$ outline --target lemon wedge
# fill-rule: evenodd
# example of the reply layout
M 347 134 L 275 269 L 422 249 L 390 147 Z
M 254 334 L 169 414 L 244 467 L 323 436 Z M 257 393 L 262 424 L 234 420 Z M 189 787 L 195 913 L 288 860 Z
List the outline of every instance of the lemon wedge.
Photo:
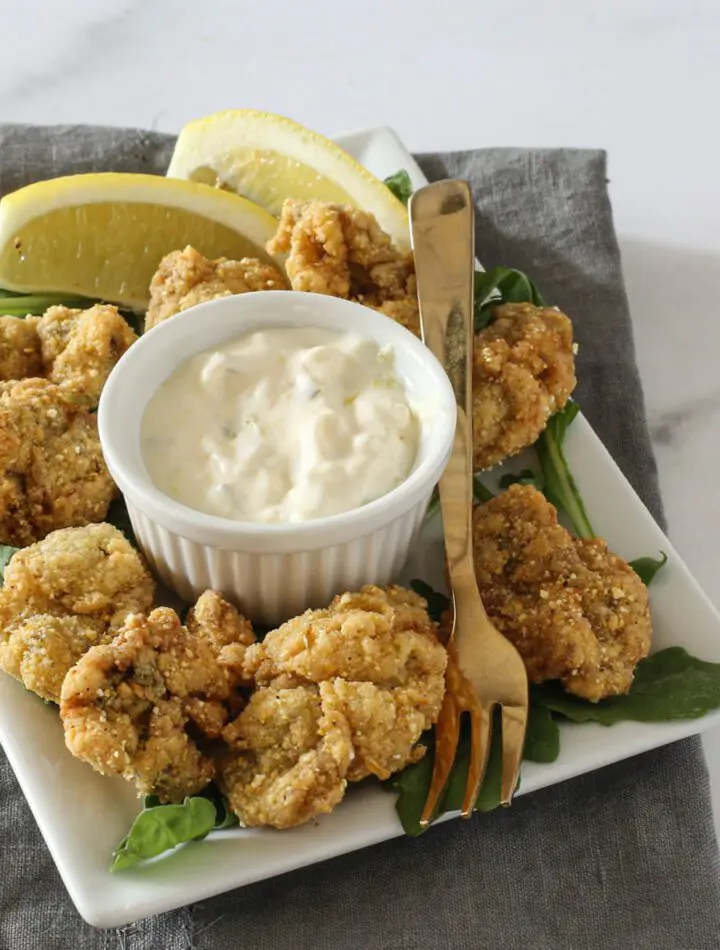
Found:
M 178 137 L 167 176 L 208 184 L 240 194 L 262 206 L 273 215 L 279 215 L 284 198 L 314 199 L 354 205 L 374 214 L 381 226 L 401 249 L 409 248 L 408 216 L 404 206 L 383 183 L 332 141 L 287 118 L 251 110 L 228 110 L 188 123 Z
M 33 184 L 5 196 L 0 203 L 0 288 L 24 292 L 60 292 L 106 300 L 137 310 L 147 306 L 149 282 L 162 257 L 170 251 L 190 244 L 208 258 L 253 256 L 269 262 L 265 246 L 276 230 L 277 222 L 266 210 L 242 197 L 200 184 L 149 175 L 104 173 L 72 176 Z

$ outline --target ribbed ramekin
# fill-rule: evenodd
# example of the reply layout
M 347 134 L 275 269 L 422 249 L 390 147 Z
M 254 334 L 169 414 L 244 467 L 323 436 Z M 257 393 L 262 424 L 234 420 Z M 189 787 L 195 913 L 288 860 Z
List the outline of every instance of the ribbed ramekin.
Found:
M 370 583 L 387 584 L 400 571 L 418 534 L 432 491 L 448 461 L 455 429 L 455 399 L 446 374 L 427 348 L 408 331 L 384 315 L 358 304 L 322 295 L 282 291 L 253 293 L 216 299 L 173 317 L 143 336 L 118 362 L 104 388 L 98 412 L 100 438 L 107 465 L 126 500 L 135 534 L 152 568 L 183 600 L 190 601 L 210 587 L 237 603 L 253 620 L 273 625 L 312 607 L 325 605 L 337 593 Z M 308 326 L 358 333 L 394 350 L 395 366 L 422 426 L 417 460 L 408 478 L 390 493 L 358 509 L 302 523 L 282 525 L 239 522 L 199 512 L 171 499 L 154 485 L 144 464 L 141 448 L 141 422 L 148 403 L 163 381 L 187 358 L 260 328 Z

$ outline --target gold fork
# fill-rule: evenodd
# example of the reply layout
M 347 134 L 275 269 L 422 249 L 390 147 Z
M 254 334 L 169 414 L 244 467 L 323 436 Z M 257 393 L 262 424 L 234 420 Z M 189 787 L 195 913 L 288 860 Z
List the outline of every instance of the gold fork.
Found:
M 433 777 L 420 823 L 429 824 L 449 777 L 458 745 L 461 714 L 469 713 L 471 729 L 471 754 L 461 814 L 470 817 L 486 770 L 491 741 L 494 711 L 499 706 L 502 719 L 502 753 L 501 804 L 509 805 L 517 784 L 528 714 L 528 682 L 524 665 L 514 646 L 496 629 L 485 612 L 475 579 L 472 536 L 473 475 L 472 396 L 474 229 L 474 206 L 467 182 L 448 180 L 433 183 L 415 192 L 410 201 L 411 236 L 415 257 L 423 339 L 447 371 L 457 399 L 457 428 L 451 458 L 439 484 L 446 553 L 454 608 L 453 626 L 448 644 L 449 658 L 445 697 L 435 729 L 435 755 Z

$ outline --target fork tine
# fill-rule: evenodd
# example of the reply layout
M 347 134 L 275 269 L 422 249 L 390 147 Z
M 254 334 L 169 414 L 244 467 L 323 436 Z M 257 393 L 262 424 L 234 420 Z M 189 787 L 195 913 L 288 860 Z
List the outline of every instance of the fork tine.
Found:
M 501 805 L 510 805 L 517 784 L 524 745 L 528 713 L 527 706 L 507 706 L 502 708 L 502 728 L 503 758 L 501 788 Z
M 432 779 L 420 821 L 421 827 L 426 827 L 430 822 L 441 795 L 447 783 L 454 761 L 459 738 L 460 712 L 456 697 L 451 689 L 447 689 L 435 727 L 435 753 Z
M 471 816 L 482 782 L 486 770 L 490 746 L 492 722 L 492 710 L 476 705 L 469 709 L 471 728 L 471 749 L 470 760 L 461 815 L 466 818 Z

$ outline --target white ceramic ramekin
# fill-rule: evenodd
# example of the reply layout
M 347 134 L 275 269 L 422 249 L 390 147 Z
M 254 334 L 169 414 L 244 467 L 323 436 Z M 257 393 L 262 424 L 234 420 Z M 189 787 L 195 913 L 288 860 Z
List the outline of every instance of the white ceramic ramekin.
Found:
M 284 291 L 269 291 L 219 298 L 173 317 L 143 336 L 118 362 L 104 388 L 98 412 L 100 438 L 108 467 L 125 498 L 135 534 L 153 570 L 186 602 L 212 587 L 238 603 L 253 620 L 274 625 L 311 607 L 326 605 L 337 592 L 357 589 L 367 583 L 387 584 L 399 572 L 419 531 L 433 488 L 447 464 L 455 429 L 455 399 L 446 374 L 427 348 L 407 330 L 383 315 L 358 304 L 326 296 Z M 415 465 L 407 479 L 390 493 L 358 509 L 304 523 L 283 525 L 237 522 L 193 510 L 164 495 L 150 479 L 141 454 L 141 422 L 147 404 L 162 382 L 187 358 L 252 331 L 271 326 L 313 326 L 358 333 L 393 348 L 396 371 L 404 381 L 408 397 L 421 422 L 420 446 Z

